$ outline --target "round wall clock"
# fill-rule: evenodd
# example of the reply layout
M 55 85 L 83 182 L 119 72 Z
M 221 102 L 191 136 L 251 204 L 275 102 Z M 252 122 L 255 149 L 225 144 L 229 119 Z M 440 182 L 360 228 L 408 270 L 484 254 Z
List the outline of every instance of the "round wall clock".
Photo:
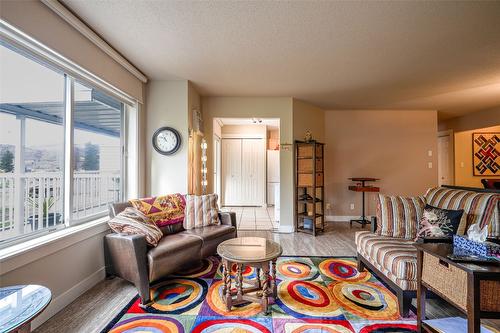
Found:
M 173 128 L 169 127 L 161 127 L 153 133 L 152 142 L 153 146 L 156 151 L 161 154 L 166 155 L 171 155 L 178 151 L 181 145 L 181 137 L 179 132 Z

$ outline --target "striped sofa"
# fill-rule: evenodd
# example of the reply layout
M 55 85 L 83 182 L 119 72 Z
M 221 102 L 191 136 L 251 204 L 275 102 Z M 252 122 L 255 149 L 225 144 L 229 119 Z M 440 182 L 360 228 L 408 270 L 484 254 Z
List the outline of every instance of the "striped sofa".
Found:
M 362 270 L 366 266 L 380 276 L 397 294 L 401 313 L 404 317 L 408 315 L 411 299 L 415 297 L 417 286 L 417 252 L 412 239 L 398 238 L 382 236 L 380 230 L 376 230 L 377 226 L 376 219 L 372 219 L 372 231 L 361 231 L 356 233 L 355 238 L 358 260 L 358 268 Z M 436 187 L 428 190 L 424 197 L 426 203 L 432 206 L 447 209 L 463 209 L 467 216 L 467 227 L 478 222 L 482 227 L 488 224 L 489 232 L 489 237 L 500 238 L 500 217 L 499 212 L 500 192 L 492 193 L 479 190 L 451 187 Z M 414 229 L 419 221 L 414 221 L 411 224 Z

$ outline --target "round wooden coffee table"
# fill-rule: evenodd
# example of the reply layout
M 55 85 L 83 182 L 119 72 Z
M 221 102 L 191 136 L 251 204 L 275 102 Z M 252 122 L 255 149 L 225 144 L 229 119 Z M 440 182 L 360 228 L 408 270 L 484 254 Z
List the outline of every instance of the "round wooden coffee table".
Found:
M 276 299 L 277 295 L 276 276 L 276 260 L 282 253 L 282 248 L 278 243 L 264 238 L 252 237 L 242 237 L 224 241 L 217 247 L 217 252 L 222 259 L 223 275 L 223 298 L 226 304 L 228 311 L 231 311 L 232 306 L 247 302 L 257 302 L 261 304 L 262 310 L 265 314 L 269 314 L 269 297 Z M 245 266 L 250 266 L 256 268 L 256 278 L 251 280 L 243 280 L 242 269 Z M 236 264 L 236 273 L 234 277 L 231 276 L 231 268 Z M 232 280 L 234 280 L 236 288 L 232 290 Z M 244 287 L 243 282 L 251 286 L 249 287 Z

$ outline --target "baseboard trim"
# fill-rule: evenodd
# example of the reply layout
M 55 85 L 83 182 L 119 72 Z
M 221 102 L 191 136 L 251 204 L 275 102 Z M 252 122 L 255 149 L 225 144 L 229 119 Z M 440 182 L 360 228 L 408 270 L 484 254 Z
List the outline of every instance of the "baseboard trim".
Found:
M 33 320 L 32 325 L 32 330 L 35 330 L 39 326 L 52 317 L 71 303 L 77 298 L 101 281 L 105 279 L 105 267 L 103 266 L 98 270 L 87 277 L 71 288 L 67 290 L 57 297 L 53 298 L 47 309 L 40 314 L 37 318 Z
M 360 217 L 359 215 L 353 216 L 342 216 L 329 215 L 325 216 L 325 221 L 330 222 L 349 222 L 350 220 L 359 219 L 360 219 Z M 371 216 L 366 216 L 366 217 L 369 221 L 371 218 Z

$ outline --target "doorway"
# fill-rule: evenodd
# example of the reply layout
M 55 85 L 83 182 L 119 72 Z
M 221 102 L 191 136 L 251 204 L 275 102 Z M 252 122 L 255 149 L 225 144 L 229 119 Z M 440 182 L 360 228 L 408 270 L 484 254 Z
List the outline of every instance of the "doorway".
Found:
M 235 212 L 237 216 L 238 229 L 245 230 L 271 230 L 279 228 L 279 119 L 245 118 L 216 118 L 214 122 L 214 175 L 215 191 L 219 194 L 221 207 L 226 210 Z
M 438 186 L 447 185 L 454 185 L 454 136 L 453 131 L 449 130 L 449 131 L 438 132 Z

